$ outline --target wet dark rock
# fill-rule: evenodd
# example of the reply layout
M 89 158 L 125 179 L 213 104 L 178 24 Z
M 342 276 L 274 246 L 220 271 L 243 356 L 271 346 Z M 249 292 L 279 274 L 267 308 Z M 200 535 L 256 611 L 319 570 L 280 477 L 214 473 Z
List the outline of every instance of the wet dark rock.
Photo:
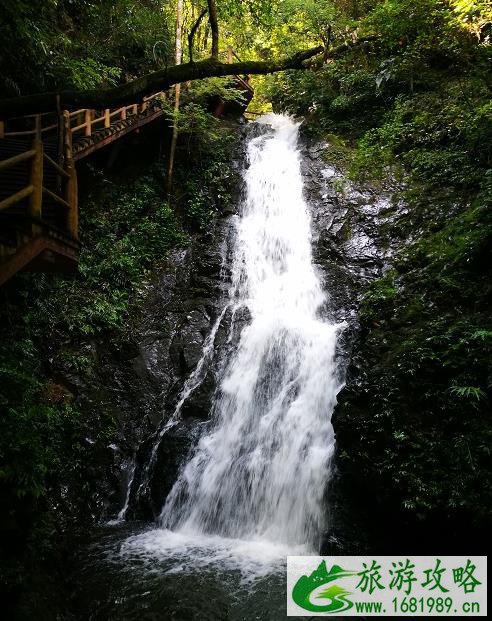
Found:
M 210 416 L 213 395 L 217 386 L 216 383 L 216 378 L 211 370 L 205 376 L 199 386 L 184 403 L 180 413 L 184 419 L 189 418 L 193 418 L 203 420 L 208 420 Z
M 381 275 L 388 266 L 397 246 L 402 243 L 393 232 L 398 230 L 398 219 L 407 213 L 405 205 L 394 200 L 395 188 L 388 185 L 380 189 L 367 185 L 357 184 L 348 179 L 340 167 L 330 162 L 326 143 L 311 144 L 309 140 L 301 138 L 302 167 L 305 197 L 312 210 L 313 256 L 329 296 L 329 310 L 337 319 L 347 321 L 354 335 L 356 330 L 356 312 L 363 292 L 371 281 Z
M 152 484 L 150 488 L 150 496 L 152 513 L 147 517 L 154 518 L 158 516 L 164 504 L 164 502 L 176 479 L 182 464 L 192 447 L 195 441 L 197 433 L 197 429 L 185 420 L 171 429 L 163 436 L 159 446 L 157 457 L 152 473 Z M 139 504 L 135 502 L 135 511 L 140 509 Z

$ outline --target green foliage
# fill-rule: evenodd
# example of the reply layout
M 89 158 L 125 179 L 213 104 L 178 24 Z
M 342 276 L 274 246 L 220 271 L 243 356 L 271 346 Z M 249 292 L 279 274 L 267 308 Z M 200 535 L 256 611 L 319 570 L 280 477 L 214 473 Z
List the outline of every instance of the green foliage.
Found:
M 463 398 L 469 401 L 474 405 L 473 401 L 481 401 L 487 397 L 485 391 L 480 388 L 469 386 L 461 387 L 463 386 L 452 386 L 450 389 L 451 394 L 455 395 L 461 398 Z
M 108 66 L 101 63 L 94 59 L 74 59 L 68 58 L 62 67 L 56 67 L 53 74 L 56 80 L 61 83 L 65 82 L 77 89 L 95 89 L 99 87 L 103 84 L 106 86 L 112 86 L 117 83 L 121 75 L 121 70 L 117 67 Z
M 354 50 L 312 72 L 288 72 L 271 77 L 267 82 L 267 93 L 276 107 L 307 117 L 309 131 L 322 136 L 327 133 L 342 133 L 359 142 L 351 171 L 352 176 L 381 176 L 388 166 L 408 171 L 420 182 L 451 185 L 476 190 L 491 162 L 492 130 L 490 96 L 490 46 L 477 35 L 477 27 L 483 28 L 490 10 L 480 3 L 456 4 L 456 11 L 450 11 L 447 3 L 435 0 L 416 3 L 409 0 L 387 0 L 369 7 L 358 19 L 358 36 L 376 35 L 378 39 L 360 50 Z
M 155 262 L 163 260 L 170 248 L 185 241 L 185 237 L 180 231 L 173 212 L 164 200 L 160 186 L 164 179 L 155 173 L 140 178 L 128 188 L 106 181 L 86 202 L 81 209 L 83 235 L 81 239 L 82 247 L 79 266 L 80 280 L 56 280 L 52 292 L 42 300 L 43 312 L 57 313 L 60 317 L 58 328 L 74 335 L 81 334 L 88 335 L 121 326 L 132 299 L 131 295 L 148 275 Z
M 119 0 L 115 2 L 107 0 L 51 0 L 39 3 L 22 0 L 5 0 L 0 9 L 0 33 L 5 49 L 12 50 L 10 54 L 3 54 L 0 59 L 0 96 L 12 96 L 56 88 L 72 88 L 87 89 L 104 87 L 156 68 L 172 59 L 173 39 L 171 35 L 174 19 L 172 6 L 164 5 L 158 0 L 137 3 L 130 0 Z
M 380 316 L 383 309 L 396 298 L 397 290 L 395 283 L 395 273 L 392 269 L 384 277 L 380 279 L 365 293 L 361 312 L 361 316 L 368 321 L 376 321 Z
M 377 170 L 381 175 L 385 166 L 398 164 L 408 170 L 416 180 L 441 185 L 451 185 L 461 188 L 477 188 L 481 183 L 486 170 L 490 165 L 490 151 L 487 146 L 492 138 L 492 125 L 489 121 L 492 110 L 484 83 L 474 79 L 448 82 L 442 91 L 418 94 L 410 98 L 400 96 L 396 99 L 393 110 L 387 115 L 384 123 L 377 128 L 369 131 L 360 139 L 357 153 L 351 174 L 360 175 Z
M 152 267 L 164 260 L 170 249 L 185 242 L 187 238 L 163 197 L 163 176 L 157 167 L 134 182 L 116 184 L 102 177 L 93 184 L 93 192 L 81 205 L 82 247 L 77 277 L 65 279 L 51 275 L 20 276 L 1 291 L 0 334 L 0 496 L 3 509 L 0 526 L 3 533 L 0 572 L 5 582 L 15 584 L 26 563 L 25 555 L 33 554 L 32 543 L 38 555 L 43 546 L 50 549 L 58 531 L 62 531 L 67 521 L 76 520 L 79 526 L 90 522 L 92 513 L 99 511 L 94 490 L 98 488 L 105 465 L 99 461 L 116 433 L 116 424 L 111 413 L 100 403 L 97 412 L 83 413 L 70 387 L 56 373 L 56 364 L 88 384 L 98 368 L 98 360 L 91 345 L 95 338 L 110 334 L 114 342 L 127 331 L 129 310 L 137 307 L 140 291 L 149 278 Z M 14 557 L 10 557 L 9 541 L 13 542 Z
M 364 362 L 361 369 L 363 390 L 370 390 L 371 400 L 363 403 L 353 395 L 348 394 L 346 406 L 357 412 L 354 434 L 353 452 L 345 460 L 369 465 L 380 473 L 382 485 L 408 510 L 425 517 L 438 512 L 450 516 L 459 511 L 481 525 L 486 519 L 490 498 L 486 483 L 489 477 L 490 411 L 490 361 L 492 354 L 491 278 L 492 240 L 491 195 L 486 189 L 467 207 L 445 221 L 434 233 L 430 229 L 400 257 L 392 271 L 374 284 L 364 298 L 361 311 L 362 337 L 360 348 Z
M 178 163 L 176 167 L 174 185 L 180 190 L 175 194 L 185 221 L 192 231 L 206 231 L 216 214 L 230 207 L 237 193 L 238 175 L 231 164 L 237 144 L 237 134 L 204 109 L 203 105 L 192 100 L 181 106 L 178 119 L 178 126 L 181 131 L 178 152 Z M 233 90 L 230 96 L 235 97 Z

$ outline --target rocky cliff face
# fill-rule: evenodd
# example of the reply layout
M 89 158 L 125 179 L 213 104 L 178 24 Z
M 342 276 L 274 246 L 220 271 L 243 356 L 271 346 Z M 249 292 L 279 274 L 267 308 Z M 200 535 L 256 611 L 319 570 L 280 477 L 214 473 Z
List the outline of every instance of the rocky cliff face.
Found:
M 134 366 L 143 382 L 152 387 L 153 403 L 147 415 L 147 437 L 136 448 L 136 470 L 131 492 L 129 516 L 154 517 L 159 513 L 166 495 L 176 478 L 179 465 L 200 432 L 200 428 L 209 417 L 212 396 L 216 386 L 216 375 L 220 362 L 221 344 L 224 340 L 227 318 L 218 324 L 218 318 L 225 304 L 228 293 L 227 272 L 227 240 L 232 228 L 232 215 L 226 215 L 216 221 L 212 230 L 205 236 L 195 239 L 190 248 L 171 257 L 166 271 L 155 278 L 149 290 L 137 336 L 139 354 L 134 361 Z M 178 405 L 186 395 L 175 424 L 162 435 L 162 429 L 174 415 Z M 213 338 L 210 332 L 218 325 Z
M 365 472 L 357 470 L 357 458 L 349 462 L 353 467 L 349 478 L 345 457 L 351 454 L 356 431 L 360 422 L 356 408 L 345 407 L 347 391 L 356 395 L 362 386 L 361 369 L 363 362 L 358 346 L 360 333 L 359 313 L 361 301 L 371 284 L 382 276 L 390 267 L 395 256 L 408 241 L 403 224 L 408 219 L 409 211 L 401 196 L 402 187 L 390 179 L 378 186 L 352 182 L 346 175 L 343 168 L 332 163 L 329 144 L 312 144 L 306 141 L 302 147 L 303 169 L 306 196 L 312 209 L 314 259 L 322 275 L 328 297 L 327 313 L 347 325 L 340 338 L 338 349 L 340 375 L 345 384 L 338 398 L 339 403 L 333 413 L 333 423 L 337 441 L 332 477 L 327 491 L 328 529 L 323 545 L 323 553 L 344 553 L 375 549 L 385 537 L 382 533 L 377 533 L 365 503 L 378 488 Z M 365 492 L 364 501 L 359 503 L 362 488 Z

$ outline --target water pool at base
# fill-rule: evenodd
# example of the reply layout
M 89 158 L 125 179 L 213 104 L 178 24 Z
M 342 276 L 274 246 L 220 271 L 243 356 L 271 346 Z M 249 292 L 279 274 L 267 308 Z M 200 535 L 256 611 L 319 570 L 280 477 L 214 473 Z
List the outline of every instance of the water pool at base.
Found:
M 78 618 L 96 620 L 158 620 L 173 619 L 213 621 L 220 620 L 240 621 L 285 619 L 286 609 L 285 570 L 287 553 L 297 552 L 282 545 L 269 544 L 263 541 L 245 541 L 183 534 L 145 526 L 122 525 L 103 528 L 94 533 L 92 541 L 80 553 L 75 572 L 71 579 L 74 589 L 73 604 L 71 608 Z M 298 553 L 305 551 L 299 547 Z

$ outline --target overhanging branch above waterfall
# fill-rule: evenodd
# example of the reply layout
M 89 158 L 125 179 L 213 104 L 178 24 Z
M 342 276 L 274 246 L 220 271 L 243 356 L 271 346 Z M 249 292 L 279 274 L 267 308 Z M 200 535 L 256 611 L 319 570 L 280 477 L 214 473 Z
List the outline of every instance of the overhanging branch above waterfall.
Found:
M 305 61 L 323 52 L 323 46 L 317 46 L 277 60 L 265 61 L 247 61 L 232 63 L 224 63 L 212 57 L 201 61 L 172 66 L 146 75 L 124 84 L 104 90 L 71 91 L 73 90 L 56 91 L 19 97 L 0 101 L 0 115 L 5 118 L 33 113 L 48 112 L 59 108 L 69 110 L 83 108 L 109 108 L 124 104 L 131 103 L 148 94 L 166 89 L 175 84 L 204 78 L 251 74 L 267 74 L 290 69 L 303 69 Z
M 329 59 L 376 38 L 368 37 L 354 40 L 336 47 L 328 48 L 330 37 L 324 40 L 324 44 L 294 53 L 283 58 L 263 61 L 242 61 L 234 63 L 224 63 L 219 60 L 219 26 L 215 0 L 207 0 L 207 9 L 202 12 L 190 31 L 189 36 L 190 59 L 188 63 L 167 67 L 111 88 L 79 91 L 75 90 L 54 91 L 18 97 L 0 101 L 0 115 L 3 119 L 34 113 L 52 112 L 56 110 L 103 109 L 116 107 L 141 100 L 144 96 L 168 89 L 175 84 L 212 77 L 236 76 L 248 74 L 255 75 L 263 75 L 290 69 L 308 69 L 307 61 L 323 54 L 320 60 L 321 64 Z M 193 63 L 193 35 L 207 11 L 212 35 L 212 43 L 210 57 Z M 317 63 L 311 63 L 310 67 L 315 67 Z
M 133 102 L 144 96 L 167 88 L 175 84 L 212 77 L 221 77 L 239 75 L 264 75 L 290 69 L 307 69 L 315 66 L 305 62 L 319 56 L 321 64 L 355 48 L 363 46 L 378 38 L 374 36 L 369 36 L 350 43 L 345 43 L 327 50 L 322 46 L 314 47 L 277 60 L 261 61 L 244 61 L 233 63 L 224 63 L 212 57 L 201 61 L 177 65 L 151 73 L 119 86 L 104 90 L 74 91 L 70 90 L 49 92 L 13 98 L 0 101 L 0 115 L 5 118 L 27 114 L 53 111 L 58 108 L 69 110 L 83 108 L 109 108 Z

